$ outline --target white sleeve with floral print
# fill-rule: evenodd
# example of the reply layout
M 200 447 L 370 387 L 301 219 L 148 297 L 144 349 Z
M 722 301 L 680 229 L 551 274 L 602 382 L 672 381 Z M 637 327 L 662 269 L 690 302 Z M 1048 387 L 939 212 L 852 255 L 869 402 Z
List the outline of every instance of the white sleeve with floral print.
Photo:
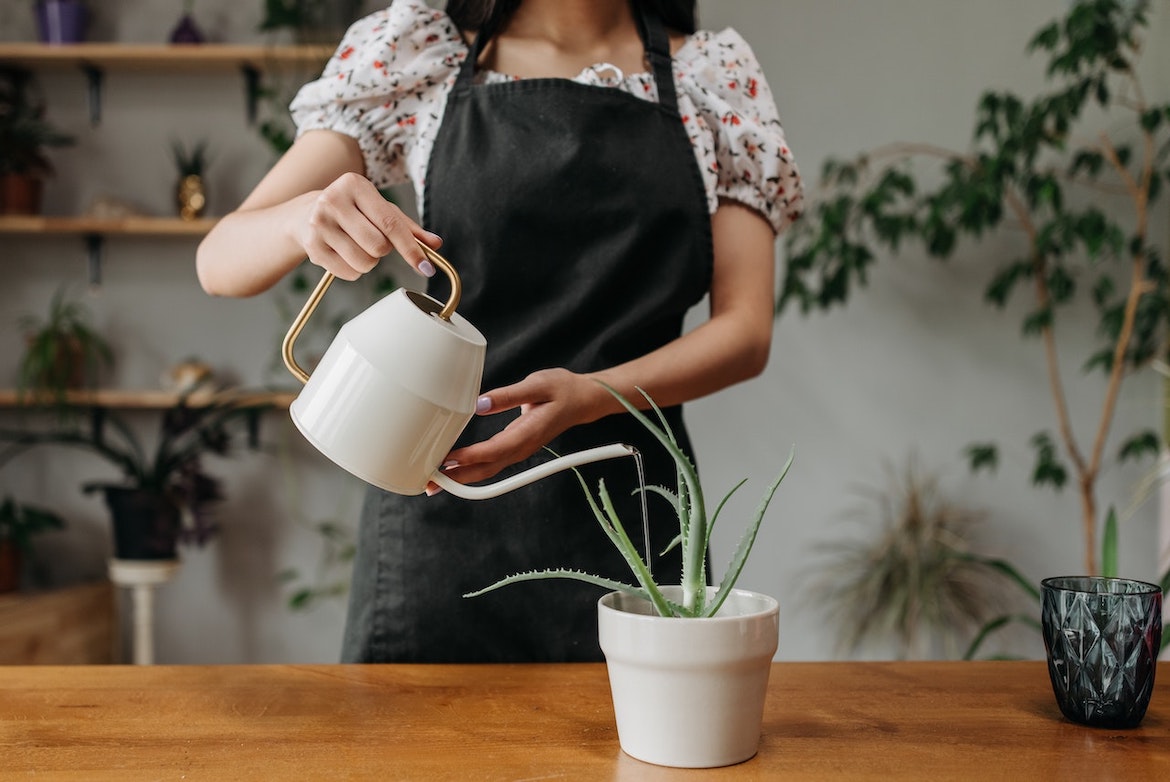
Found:
M 459 32 L 444 12 L 431 8 L 422 0 L 396 0 L 388 7 L 353 24 L 319 78 L 301 88 L 290 107 L 299 134 L 316 129 L 333 130 L 356 138 L 363 154 L 367 175 L 379 188 L 410 181 L 421 199 L 429 156 L 442 119 L 446 99 L 468 50 Z M 713 213 L 721 198 L 732 199 L 762 212 L 778 234 L 799 216 L 803 208 L 802 181 L 784 135 L 770 89 L 751 48 L 738 33 L 729 29 L 720 32 L 700 31 L 689 37 L 674 57 L 674 77 L 678 86 L 679 108 L 705 184 L 709 209 Z M 601 63 L 581 71 L 575 81 L 610 86 L 648 100 L 658 100 L 651 73 L 624 75 Z M 489 72 L 478 75 L 480 81 L 497 82 L 512 78 L 505 74 Z

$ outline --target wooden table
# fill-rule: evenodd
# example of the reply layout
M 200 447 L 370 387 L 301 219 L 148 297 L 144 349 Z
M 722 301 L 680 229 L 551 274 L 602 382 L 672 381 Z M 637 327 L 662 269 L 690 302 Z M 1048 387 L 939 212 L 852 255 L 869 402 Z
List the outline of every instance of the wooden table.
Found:
M 103 780 L 629 780 L 951 780 L 1170 780 L 1170 678 L 1161 678 L 1143 725 L 1131 731 L 1092 729 L 1067 722 L 1056 708 L 1043 662 L 851 663 L 775 663 L 759 755 L 748 762 L 723 769 L 694 771 L 660 768 L 624 756 L 618 745 L 604 666 L 591 664 L 526 666 L 106 666 L 0 668 L 0 778 Z

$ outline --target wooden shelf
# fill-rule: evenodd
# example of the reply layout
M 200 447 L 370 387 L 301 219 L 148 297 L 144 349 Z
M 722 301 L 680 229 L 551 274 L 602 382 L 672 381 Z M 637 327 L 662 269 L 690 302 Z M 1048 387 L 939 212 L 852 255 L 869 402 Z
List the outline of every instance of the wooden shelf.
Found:
M 109 219 L 82 217 L 28 216 L 0 216 L 0 234 L 44 234 L 120 236 L 201 236 L 206 234 L 216 222 L 216 218 L 206 218 L 188 221 L 179 218 L 145 217 L 136 217 Z
M 232 44 L 184 44 L 87 43 L 56 45 L 33 43 L 0 43 L 0 63 L 32 68 L 77 66 L 132 70 L 158 69 L 225 70 L 243 68 L 263 69 L 278 65 L 323 65 L 336 49 L 329 45 L 305 45 L 283 46 Z
M 180 394 L 173 391 L 150 389 L 97 389 L 90 391 L 72 391 L 65 394 L 65 405 L 73 407 L 94 407 L 116 409 L 160 410 L 174 407 L 180 401 Z M 197 392 L 190 395 L 187 401 L 190 406 L 202 406 L 214 401 L 219 402 L 228 401 L 240 405 L 265 404 L 270 405 L 275 409 L 287 409 L 297 394 L 293 392 L 247 391 L 238 389 L 221 392 Z M 52 399 L 31 399 L 14 389 L 0 389 L 0 408 L 14 408 L 57 403 Z

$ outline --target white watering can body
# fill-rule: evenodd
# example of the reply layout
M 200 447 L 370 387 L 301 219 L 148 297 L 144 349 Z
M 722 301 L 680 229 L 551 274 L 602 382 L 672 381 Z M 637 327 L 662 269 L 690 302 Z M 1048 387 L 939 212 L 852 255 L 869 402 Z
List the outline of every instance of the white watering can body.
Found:
M 633 448 L 617 443 L 564 456 L 488 486 L 466 486 L 448 478 L 438 469 L 474 413 L 482 379 L 487 340 L 472 324 L 454 311 L 461 292 L 458 276 L 444 257 L 420 243 L 427 256 L 452 279 L 452 294 L 446 305 L 422 293 L 399 289 L 369 307 L 341 328 L 311 375 L 299 367 L 292 353 L 296 338 L 335 277 L 327 271 L 284 339 L 283 356 L 289 370 L 305 385 L 290 407 L 291 418 L 308 441 L 336 464 L 367 483 L 398 494 L 415 495 L 424 492 L 429 481 L 464 499 L 484 499 L 500 495 L 565 469 L 599 460 L 632 455 Z

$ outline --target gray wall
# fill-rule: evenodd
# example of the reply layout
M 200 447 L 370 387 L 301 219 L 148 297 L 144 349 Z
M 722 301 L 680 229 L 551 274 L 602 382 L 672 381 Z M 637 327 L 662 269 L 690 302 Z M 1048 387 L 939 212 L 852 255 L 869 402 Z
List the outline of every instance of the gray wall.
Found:
M 902 464 L 911 452 L 939 478 L 948 500 L 988 513 L 976 542 L 982 552 L 1009 557 L 1031 578 L 1081 569 L 1082 555 L 1078 499 L 1030 488 L 1027 436 L 1055 424 L 1038 344 L 1018 338 L 1019 307 L 999 314 L 980 302 L 990 263 L 1014 250 L 998 237 L 965 249 L 947 266 L 909 254 L 877 266 L 868 289 L 839 311 L 802 317 L 793 311 L 777 321 L 771 364 L 763 377 L 691 405 L 688 416 L 710 493 L 719 495 L 743 476 L 750 479 L 735 510 L 745 516 L 794 443 L 798 458 L 769 515 L 740 585 L 778 595 L 783 610 L 779 659 L 826 659 L 835 655 L 832 630 L 807 588 L 816 543 L 857 532 L 842 521 L 860 501 L 855 487 L 884 485 L 883 462 Z M 989 85 L 1031 92 L 1042 85 L 1039 63 L 1023 54 L 1031 32 L 1067 6 L 1058 0 L 986 0 L 977 4 L 928 0 L 725 0 L 700 3 L 703 27 L 736 26 L 754 47 L 775 93 L 791 144 L 812 188 L 824 157 L 848 155 L 894 140 L 919 140 L 962 148 L 970 136 L 975 99 Z M 186 550 L 180 575 L 157 594 L 157 659 L 163 663 L 328 662 L 337 659 L 344 610 L 340 599 L 303 613 L 289 611 L 277 573 L 290 567 L 312 576 L 322 548 L 310 525 L 331 517 L 353 525 L 361 487 L 306 448 L 281 414 L 264 421 L 269 453 L 241 455 L 213 466 L 229 481 L 223 535 L 206 550 Z M 211 210 L 219 214 L 238 203 L 272 159 L 244 118 L 241 82 L 235 74 L 110 72 L 106 80 L 103 124 L 88 128 L 83 78 L 66 69 L 41 74 L 54 121 L 78 135 L 80 144 L 55 155 L 58 171 L 46 194 L 49 213 L 77 214 L 98 194 L 116 194 L 157 213 L 169 213 L 174 172 L 168 151 L 171 138 L 211 140 Z M 286 381 L 273 361 L 294 298 L 285 287 L 252 300 L 211 300 L 198 289 L 193 269 L 194 240 L 112 239 L 106 245 L 103 284 L 85 298 L 96 322 L 118 345 L 117 387 L 153 387 L 167 365 L 197 354 L 227 377 L 251 386 Z M 71 530 L 42 539 L 37 562 L 44 578 L 60 583 L 104 574 L 108 531 L 100 501 L 78 491 L 82 481 L 113 476 L 105 464 L 58 453 L 27 457 L 0 470 L 0 488 L 66 513 Z M 6 284 L 0 287 L 0 378 L 14 378 L 21 347 L 14 320 L 25 312 L 39 312 L 63 279 L 79 292 L 85 288 L 85 255 L 79 239 L 4 237 L 0 245 Z M 141 42 L 163 40 L 181 4 L 123 0 L 100 3 L 102 39 Z M 1100 382 L 1076 374 L 1095 320 L 1086 309 L 1065 347 L 1072 406 L 1087 438 L 1103 391 Z M 1122 569 L 1150 579 L 1156 571 L 1157 508 L 1147 502 L 1123 526 Z M 255 41 L 261 4 L 200 0 L 196 17 L 218 40 Z M 1115 433 L 1160 422 L 1157 380 L 1145 374 L 1127 383 Z M 997 475 L 969 476 L 960 455 L 964 444 L 989 438 L 1003 443 L 1003 461 Z M 1102 503 L 1130 504 L 1141 469 L 1110 469 L 1102 480 Z M 0 39 L 31 38 L 26 0 L 0 0 Z M 1153 97 L 1170 94 L 1170 57 L 1155 46 L 1146 68 Z M 714 541 L 717 573 L 741 531 L 735 515 L 728 514 Z M 1014 639 L 1015 652 L 1039 657 L 1039 640 L 1026 634 Z M 1166 41 L 1170 22 L 1164 12 L 1155 17 L 1156 40 Z M 153 426 L 151 414 L 135 414 L 140 426 Z M 880 658 L 890 651 L 876 646 L 862 654 Z

